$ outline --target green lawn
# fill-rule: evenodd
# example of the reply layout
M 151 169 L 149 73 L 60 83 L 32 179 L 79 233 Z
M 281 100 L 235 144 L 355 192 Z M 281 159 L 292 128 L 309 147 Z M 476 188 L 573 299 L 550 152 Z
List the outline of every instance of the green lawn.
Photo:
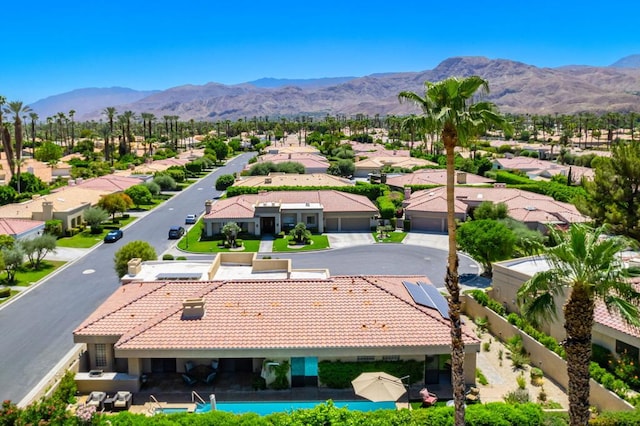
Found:
M 230 252 L 235 252 L 240 250 L 233 250 L 220 247 L 223 243 L 222 238 L 214 239 L 212 240 L 200 241 L 201 230 L 202 228 L 201 221 L 198 221 L 198 223 L 190 228 L 189 232 L 178 242 L 177 247 L 182 250 L 194 253 L 207 253 Z M 243 243 L 244 251 L 251 252 L 258 252 L 260 244 L 260 237 L 250 236 L 242 236 L 241 238 Z
M 387 243 L 401 243 L 408 233 L 400 231 L 395 231 L 393 232 L 385 233 L 382 239 L 379 238 L 380 234 L 377 232 L 372 233 L 373 237 L 376 242 Z
M 312 235 L 311 238 L 312 244 L 302 246 L 296 245 L 290 246 L 289 243 L 292 239 L 288 236 L 285 236 L 285 238 L 278 238 L 274 240 L 273 247 L 273 252 L 295 252 L 299 251 L 320 250 L 327 249 L 329 246 L 328 236 L 324 235 Z
M 64 237 L 57 240 L 57 246 L 71 248 L 89 248 L 102 241 L 104 237 L 111 229 L 105 229 L 99 234 L 91 234 L 88 227 L 84 231 L 71 237 Z M 126 219 L 120 218 L 118 225 L 121 228 L 137 219 L 132 216 Z M 109 221 L 104 224 L 109 225 L 113 223 Z
M 26 262 L 17 272 L 15 278 L 15 282 L 11 283 L 12 286 L 28 287 L 29 285 L 33 284 L 53 272 L 67 262 L 61 261 L 52 261 L 46 260 L 41 262 L 39 270 L 32 270 Z M 0 283 L 7 285 L 6 276 L 3 275 L 3 277 Z
M 0 304 L 1 304 L 10 299 L 14 296 L 20 292 L 17 290 L 11 290 L 10 292 L 10 296 L 5 298 L 0 298 Z

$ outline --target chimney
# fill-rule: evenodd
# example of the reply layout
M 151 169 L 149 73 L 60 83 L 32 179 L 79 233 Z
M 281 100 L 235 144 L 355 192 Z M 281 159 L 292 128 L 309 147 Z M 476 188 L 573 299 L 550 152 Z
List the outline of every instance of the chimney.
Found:
M 404 190 L 404 198 L 405 200 L 409 200 L 411 197 L 411 188 L 407 187 L 405 187 Z
M 205 303 L 203 298 L 192 298 L 188 299 L 183 299 L 183 306 L 182 319 L 188 320 L 193 319 L 197 319 L 202 318 L 205 312 Z
M 496 188 L 506 188 L 506 183 L 502 182 L 497 182 L 495 183 L 494 183 L 493 187 Z
M 457 184 L 466 184 L 467 182 L 467 176 L 466 172 L 457 172 Z
M 42 203 L 43 213 L 43 221 L 53 220 L 53 202 L 49 201 L 45 201 Z
M 211 213 L 212 209 L 213 200 L 206 200 L 205 203 L 205 214 L 207 214 Z
M 270 177 L 266 177 L 264 183 L 267 184 L 271 184 L 272 182 L 272 178 Z
M 134 276 L 140 273 L 142 269 L 142 259 L 140 258 L 133 258 L 127 263 L 128 271 L 127 269 L 127 274 L 131 276 Z

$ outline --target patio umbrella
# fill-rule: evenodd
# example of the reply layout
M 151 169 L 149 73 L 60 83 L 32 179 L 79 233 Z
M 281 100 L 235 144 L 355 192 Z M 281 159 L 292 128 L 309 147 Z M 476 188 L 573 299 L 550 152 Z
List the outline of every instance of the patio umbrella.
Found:
M 395 401 L 406 392 L 405 386 L 401 379 L 383 372 L 366 372 L 361 374 L 355 379 L 352 382 L 353 387 L 356 394 L 374 402 L 389 401 Z

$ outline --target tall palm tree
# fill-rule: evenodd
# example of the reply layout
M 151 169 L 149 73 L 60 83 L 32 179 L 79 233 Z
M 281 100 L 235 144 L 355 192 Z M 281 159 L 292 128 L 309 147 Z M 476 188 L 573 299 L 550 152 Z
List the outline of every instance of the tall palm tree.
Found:
M 113 141 L 114 119 L 117 112 L 115 107 L 107 107 L 103 110 L 103 114 L 107 115 L 109 122 L 109 134 L 105 140 L 105 161 L 109 162 L 110 161 L 113 166 L 113 155 L 112 151 Z
M 31 128 L 32 150 L 32 158 L 35 158 L 35 146 L 36 126 L 36 122 L 37 122 L 39 118 L 38 114 L 34 112 L 29 112 L 29 116 L 31 120 Z
M 12 101 L 14 102 L 9 102 L 5 108 L 5 113 L 14 115 L 14 142 L 15 152 L 14 150 L 15 159 L 17 182 L 17 192 L 21 193 L 21 184 L 20 179 L 22 159 L 23 137 L 23 131 L 22 120 L 20 116 L 21 114 L 25 114 L 32 111 L 30 107 L 25 105 L 20 101 Z
M 504 117 L 498 113 L 496 106 L 489 102 L 473 102 L 473 96 L 480 89 L 488 93 L 488 82 L 476 75 L 464 78 L 451 77 L 436 83 L 425 81 L 425 93 L 424 97 L 412 92 L 404 91 L 398 95 L 400 102 L 407 101 L 414 103 L 422 109 L 426 130 L 439 133 L 446 150 L 447 182 L 446 186 L 447 202 L 448 256 L 445 284 L 449 294 L 448 302 L 451 325 L 452 351 L 452 382 L 455 406 L 455 425 L 464 426 L 465 398 L 465 389 L 463 365 L 464 359 L 464 343 L 462 339 L 460 312 L 461 305 L 460 295 L 454 202 L 455 148 L 458 144 L 465 144 L 474 136 L 484 131 L 491 125 L 506 129 L 510 127 Z
M 70 151 L 73 152 L 75 141 L 75 129 L 74 116 L 76 112 L 76 111 L 72 109 L 68 112 L 71 122 L 70 120 L 71 126 L 71 142 Z
M 3 145 L 3 149 L 7 158 L 8 162 L 9 161 L 9 157 L 8 153 L 11 148 L 10 144 L 10 140 L 5 143 L 4 133 L 3 116 L 3 107 L 6 103 L 6 99 L 5 97 L 0 95 L 0 138 L 2 141 Z M 11 166 L 11 163 L 9 163 L 9 166 Z
M 620 314 L 625 321 L 637 327 L 640 323 L 638 316 L 638 305 L 640 301 L 640 293 L 636 292 L 630 282 L 625 278 L 623 262 L 618 253 L 629 245 L 624 237 L 601 238 L 605 231 L 604 227 L 592 228 L 583 224 L 573 224 L 567 232 L 551 229 L 551 239 L 559 244 L 544 250 L 542 254 L 551 267 L 546 271 L 538 272 L 522 286 L 518 292 L 518 300 L 522 307 L 523 315 L 535 321 L 557 317 L 556 297 L 568 292 L 567 299 L 563 307 L 566 336 L 564 345 L 566 352 L 570 425 L 586 425 L 589 420 L 589 392 L 592 329 L 594 318 L 595 302 L 605 303 L 609 312 Z

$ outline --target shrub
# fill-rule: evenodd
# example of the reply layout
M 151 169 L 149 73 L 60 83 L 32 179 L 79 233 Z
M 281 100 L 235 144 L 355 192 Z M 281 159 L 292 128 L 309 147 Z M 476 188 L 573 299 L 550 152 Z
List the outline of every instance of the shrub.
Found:
M 542 370 L 540 368 L 534 367 L 531 370 L 530 374 L 531 384 L 535 386 L 542 386 L 543 378 L 544 374 Z
M 221 175 L 216 181 L 215 186 L 216 190 L 223 191 L 225 190 L 229 187 L 234 184 L 235 180 L 235 179 L 234 175 L 230 174 L 225 174 L 227 175 Z
M 526 387 L 526 380 L 523 374 L 522 373 L 516 377 L 516 382 L 518 386 L 519 389 L 525 389 Z
M 11 287 L 4 287 L 0 288 L 0 298 L 6 298 L 10 296 L 11 289 L 9 288 Z
M 487 385 L 488 383 L 488 381 L 486 377 L 479 368 L 476 368 L 476 372 L 475 374 L 477 379 L 479 383 L 483 385 Z
M 164 254 L 162 258 L 162 260 L 168 261 L 169 260 L 174 260 L 174 256 L 171 254 Z
M 519 388 L 509 392 L 503 396 L 503 400 L 508 404 L 521 404 L 525 403 L 530 402 L 530 396 L 528 391 L 524 389 Z

